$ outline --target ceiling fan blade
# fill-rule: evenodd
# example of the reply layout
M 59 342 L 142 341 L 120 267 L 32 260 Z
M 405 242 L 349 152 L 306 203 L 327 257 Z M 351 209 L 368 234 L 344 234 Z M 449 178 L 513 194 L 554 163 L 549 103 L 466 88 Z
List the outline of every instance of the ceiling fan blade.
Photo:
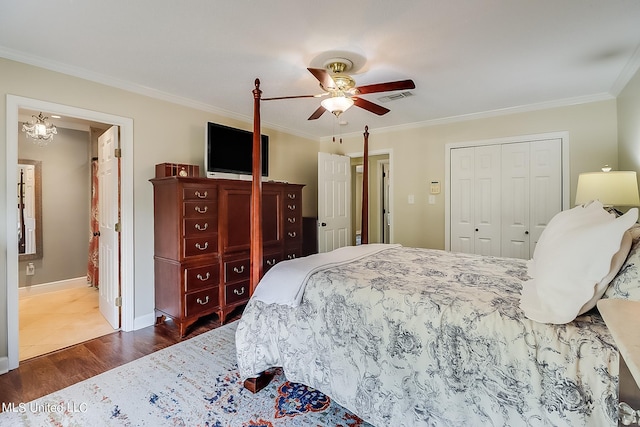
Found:
M 324 89 L 335 89 L 336 85 L 330 74 L 326 69 L 312 68 L 307 68 L 316 78 Z
M 314 112 L 308 119 L 309 120 L 314 120 L 319 118 L 326 110 L 323 106 L 319 106 Z
M 415 88 L 415 84 L 411 79 L 406 80 L 391 82 L 375 84 L 360 86 L 355 88 L 359 94 L 365 94 L 399 90 L 413 89 Z
M 390 110 L 386 108 L 362 98 L 357 98 L 353 97 L 354 105 L 369 111 L 375 114 L 379 115 L 383 115 L 389 112 Z
M 264 101 L 275 100 L 291 99 L 304 98 L 314 98 L 323 96 L 325 94 L 321 94 L 317 95 L 304 95 L 292 96 L 272 97 L 266 98 L 262 98 L 260 99 Z

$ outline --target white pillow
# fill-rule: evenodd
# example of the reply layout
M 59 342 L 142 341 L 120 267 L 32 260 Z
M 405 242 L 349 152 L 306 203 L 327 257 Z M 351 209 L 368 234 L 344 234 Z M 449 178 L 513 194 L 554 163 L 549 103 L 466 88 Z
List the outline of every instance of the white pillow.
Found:
M 543 323 L 563 324 L 572 321 L 588 304 L 601 289 L 597 285 L 608 275 L 611 269 L 613 256 L 620 250 L 623 234 L 634 224 L 638 217 L 638 208 L 633 208 L 618 218 L 606 212 L 600 202 L 597 201 L 585 206 L 578 206 L 570 210 L 559 213 L 550 221 L 538 241 L 530 267 L 530 275 L 532 279 L 524 283 L 521 294 L 520 307 L 528 318 Z
M 595 285 L 593 297 L 580 309 L 578 316 L 590 310 L 595 307 L 597 302 L 604 294 L 608 286 L 620 270 L 625 261 L 626 260 L 631 248 L 633 239 L 632 234 L 628 229 L 623 235 L 620 248 L 612 258 L 609 273 Z

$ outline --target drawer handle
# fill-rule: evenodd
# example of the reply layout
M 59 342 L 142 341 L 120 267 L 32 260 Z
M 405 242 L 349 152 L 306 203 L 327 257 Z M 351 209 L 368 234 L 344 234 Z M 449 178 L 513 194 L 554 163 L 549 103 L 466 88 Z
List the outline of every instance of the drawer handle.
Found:
M 196 191 L 195 194 L 198 198 L 203 199 L 207 198 L 208 194 L 208 193 L 206 190 L 203 195 L 198 191 Z
M 289 260 L 297 258 L 296 257 L 296 255 L 294 254 L 288 254 L 287 257 Z
M 296 198 L 296 194 L 295 193 L 291 194 L 293 193 L 288 193 L 288 198 L 293 200 L 294 199 Z
M 208 223 L 205 223 L 204 226 L 202 226 L 198 223 L 196 223 L 195 226 L 196 229 L 200 231 L 205 231 L 208 227 Z
M 197 298 L 196 302 L 201 305 L 205 305 L 208 304 L 209 300 L 209 296 L 207 295 L 204 301 L 199 298 Z
M 196 278 L 202 281 L 205 281 L 209 279 L 210 278 L 210 274 L 211 273 L 207 272 L 205 277 L 204 278 L 201 274 L 197 274 Z
M 296 218 L 294 217 L 289 217 L 287 218 L 289 223 L 293 223 L 292 224 L 296 222 Z
M 244 272 L 244 268 L 245 268 L 243 264 L 242 266 L 239 267 L 241 268 L 235 267 L 234 266 L 233 271 L 239 274 Z
M 208 206 L 205 206 L 203 210 L 200 206 L 196 206 L 194 209 L 199 213 L 206 213 L 208 209 Z
M 295 231 L 293 232 L 288 232 L 288 236 L 292 238 L 295 238 L 297 234 Z
M 266 262 L 268 266 L 272 266 L 276 264 L 276 259 L 272 259 L 272 260 L 267 259 Z
M 233 290 L 234 293 L 239 296 L 244 294 L 245 292 L 245 288 L 243 285 L 240 290 L 236 289 Z
M 296 209 L 296 205 L 288 205 L 288 209 L 290 210 L 294 210 Z
M 199 244 L 201 243 L 197 242 L 195 245 L 196 248 L 200 250 L 206 250 L 208 247 L 208 241 L 206 242 L 205 243 L 204 247 Z

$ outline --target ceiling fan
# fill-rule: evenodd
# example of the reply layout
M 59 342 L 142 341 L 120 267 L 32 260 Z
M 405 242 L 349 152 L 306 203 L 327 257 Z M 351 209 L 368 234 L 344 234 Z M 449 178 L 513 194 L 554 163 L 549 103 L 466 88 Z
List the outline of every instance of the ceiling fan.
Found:
M 353 78 L 346 73 L 352 68 L 353 64 L 348 58 L 332 58 L 325 62 L 325 68 L 307 68 L 310 73 L 318 80 L 324 92 L 320 94 L 263 98 L 263 100 L 273 100 L 318 97 L 328 96 L 307 120 L 317 120 L 325 111 L 329 111 L 337 117 L 353 105 L 364 109 L 378 115 L 384 115 L 391 110 L 360 97 L 359 95 L 399 90 L 414 89 L 416 84 L 411 80 L 406 80 L 358 86 Z

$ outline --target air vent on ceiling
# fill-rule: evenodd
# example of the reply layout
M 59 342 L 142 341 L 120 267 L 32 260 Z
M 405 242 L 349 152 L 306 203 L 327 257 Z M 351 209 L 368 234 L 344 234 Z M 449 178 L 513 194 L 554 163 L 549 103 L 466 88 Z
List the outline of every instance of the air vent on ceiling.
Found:
M 405 92 L 398 93 L 385 96 L 381 97 L 378 98 L 379 101 L 384 102 L 388 102 L 408 97 L 413 96 L 413 93 L 409 91 L 405 91 Z

